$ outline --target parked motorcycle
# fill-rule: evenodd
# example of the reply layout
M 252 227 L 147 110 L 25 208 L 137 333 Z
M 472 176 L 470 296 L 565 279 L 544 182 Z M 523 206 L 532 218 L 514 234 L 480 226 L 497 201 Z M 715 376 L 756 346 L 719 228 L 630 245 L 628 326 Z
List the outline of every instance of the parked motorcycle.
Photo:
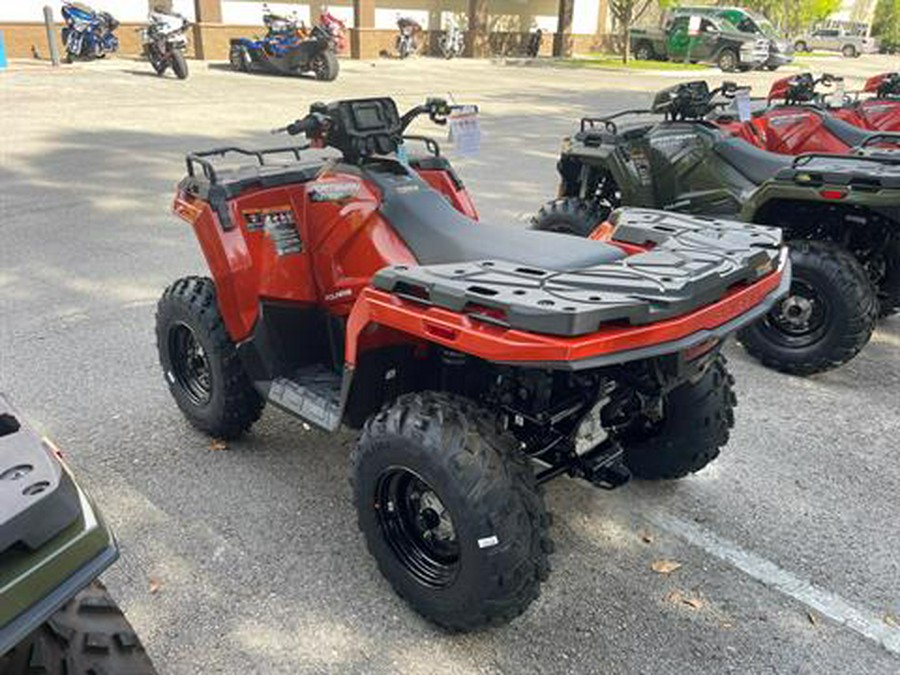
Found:
M 141 30 L 141 39 L 144 53 L 158 75 L 162 76 L 170 66 L 177 77 L 182 80 L 188 78 L 188 67 L 184 52 L 189 44 L 186 32 L 190 25 L 189 21 L 180 14 L 164 12 L 161 8 L 157 8 L 149 14 L 149 26 Z
M 439 47 L 444 58 L 449 59 L 462 55 L 465 45 L 465 41 L 464 34 L 456 21 L 451 19 L 448 23 L 447 28 L 439 41 Z
M 419 47 L 417 36 L 422 30 L 421 25 L 413 19 L 406 17 L 400 17 L 397 21 L 397 25 L 399 30 L 399 34 L 396 39 L 396 48 L 400 58 L 404 59 L 417 52 Z
M 61 11 L 65 23 L 61 32 L 62 41 L 66 52 L 66 61 L 70 63 L 77 58 L 84 59 L 101 58 L 118 50 L 119 42 L 114 32 L 120 24 L 112 15 L 104 11 L 99 12 L 86 5 L 76 2 L 64 2 Z

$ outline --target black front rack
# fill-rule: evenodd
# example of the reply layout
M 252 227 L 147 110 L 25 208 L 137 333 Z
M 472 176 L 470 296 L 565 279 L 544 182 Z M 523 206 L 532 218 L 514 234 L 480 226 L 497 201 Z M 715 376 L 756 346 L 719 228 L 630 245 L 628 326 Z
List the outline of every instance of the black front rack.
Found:
M 212 149 L 205 151 L 189 153 L 186 157 L 186 165 L 188 176 L 195 179 L 197 171 L 196 166 L 200 167 L 205 178 L 212 185 L 216 185 L 218 181 L 218 176 L 215 166 L 206 158 L 215 157 L 223 157 L 232 153 L 255 158 L 259 166 L 266 166 L 266 156 L 285 154 L 291 154 L 297 162 L 301 160 L 301 152 L 310 148 L 309 144 L 301 146 L 289 146 L 259 150 L 249 150 L 233 146 Z
M 612 120 L 628 115 L 649 114 L 659 114 L 654 111 L 649 109 L 631 109 L 622 111 L 603 117 L 583 117 L 580 121 L 580 130 L 583 133 L 589 129 L 595 129 L 597 124 L 602 124 L 608 133 L 616 134 L 618 131 L 618 127 Z

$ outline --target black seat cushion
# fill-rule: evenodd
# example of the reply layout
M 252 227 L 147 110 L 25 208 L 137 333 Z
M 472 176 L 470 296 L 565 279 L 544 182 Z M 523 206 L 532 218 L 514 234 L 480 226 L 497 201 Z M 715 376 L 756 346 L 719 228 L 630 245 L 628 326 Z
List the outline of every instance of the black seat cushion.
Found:
M 754 183 L 760 184 L 771 178 L 780 170 L 791 166 L 794 158 L 790 156 L 769 152 L 756 147 L 739 138 L 731 137 L 719 141 L 715 146 L 715 151 L 738 171 Z
M 825 115 L 823 118 L 823 122 L 826 129 L 845 144 L 851 147 L 855 147 L 860 145 L 870 136 L 872 132 L 850 124 L 840 119 Z
M 375 180 L 384 193 L 381 212 L 414 255 L 419 263 L 424 265 L 491 260 L 504 261 L 552 271 L 573 271 L 624 258 L 625 254 L 620 248 L 606 243 L 553 233 L 533 231 L 513 226 L 489 225 L 469 218 L 458 211 L 441 195 L 417 177 L 379 174 Z

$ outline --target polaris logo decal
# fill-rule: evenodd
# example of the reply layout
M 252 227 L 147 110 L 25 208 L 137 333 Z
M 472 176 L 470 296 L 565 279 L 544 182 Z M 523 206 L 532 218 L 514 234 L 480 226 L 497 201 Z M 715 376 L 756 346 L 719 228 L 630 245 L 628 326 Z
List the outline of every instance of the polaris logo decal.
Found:
M 324 296 L 325 302 L 334 302 L 346 298 L 350 297 L 352 294 L 352 290 L 346 288 L 328 294 Z
M 347 181 L 345 182 L 330 182 L 313 184 L 309 192 L 310 200 L 314 202 L 331 202 L 344 201 L 352 198 L 356 196 L 360 189 L 360 183 L 353 181 Z

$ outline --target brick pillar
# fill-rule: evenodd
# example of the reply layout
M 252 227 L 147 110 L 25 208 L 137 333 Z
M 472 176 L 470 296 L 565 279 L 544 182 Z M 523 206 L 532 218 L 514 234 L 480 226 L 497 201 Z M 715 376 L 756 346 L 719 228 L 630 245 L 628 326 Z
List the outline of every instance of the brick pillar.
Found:
M 320 15 L 324 13 L 326 2 L 323 0 L 309 0 L 308 4 L 310 16 L 310 25 L 313 26 L 317 24 Z
M 466 45 L 466 55 L 472 57 L 482 57 L 490 55 L 489 36 L 489 23 L 488 0 L 468 0 L 467 16 L 468 26 Z
M 195 0 L 195 5 L 196 19 L 197 23 L 222 23 L 222 19 L 221 4 L 220 0 Z
M 206 34 L 210 29 L 207 24 L 222 24 L 221 0 L 194 0 L 195 4 L 195 24 L 193 27 L 193 41 L 196 58 L 205 60 L 213 56 L 205 41 L 210 41 Z
M 571 36 L 574 8 L 574 0 L 559 0 L 557 29 L 554 35 L 553 50 L 553 56 L 558 57 L 567 57 L 571 56 L 572 50 L 572 41 Z
M 378 50 L 376 37 L 374 33 L 375 15 L 375 0 L 353 0 L 354 14 L 354 27 L 351 32 L 351 57 L 355 59 L 369 59 L 378 57 Z

